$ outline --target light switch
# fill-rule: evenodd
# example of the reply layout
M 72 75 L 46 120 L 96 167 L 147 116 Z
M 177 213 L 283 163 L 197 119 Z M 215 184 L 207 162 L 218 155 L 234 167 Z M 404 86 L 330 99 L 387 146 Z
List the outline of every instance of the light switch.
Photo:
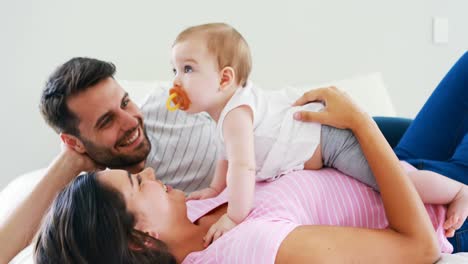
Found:
M 433 20 L 433 42 L 436 44 L 444 44 L 448 43 L 448 30 L 449 32 L 448 18 L 442 17 L 434 17 Z

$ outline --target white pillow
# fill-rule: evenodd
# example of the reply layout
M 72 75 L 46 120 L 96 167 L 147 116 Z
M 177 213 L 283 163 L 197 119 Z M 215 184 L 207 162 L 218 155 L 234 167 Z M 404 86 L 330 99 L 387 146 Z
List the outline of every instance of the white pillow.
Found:
M 302 93 L 314 88 L 334 86 L 348 93 L 357 103 L 360 106 L 368 113 L 372 116 L 395 116 L 396 113 L 388 92 L 384 84 L 381 73 L 377 72 L 358 76 L 352 78 L 328 82 L 316 85 L 305 85 L 295 86 L 291 87 L 298 92 Z
M 34 256 L 34 244 L 32 244 L 30 245 L 24 249 L 13 258 L 9 263 L 10 264 L 34 264 L 34 260 L 33 262 Z
M 313 88 L 316 88 L 330 86 L 335 86 L 342 90 L 346 91 L 364 110 L 373 116 L 397 116 L 388 92 L 384 84 L 381 73 L 376 72 L 363 75 L 356 76 L 352 78 L 311 85 L 301 85 L 288 87 L 288 89 L 292 89 L 294 93 L 301 94 Z M 167 81 L 136 81 L 120 80 L 118 81 L 121 85 L 129 94 L 132 99 L 140 106 L 147 98 L 149 94 L 155 90 L 165 89 L 166 90 L 172 86 L 171 82 Z
M 160 91 L 162 89 L 166 90 L 171 87 L 171 83 L 167 81 L 138 81 L 120 80 L 116 80 L 121 86 L 129 95 L 132 100 L 140 107 L 144 103 L 151 93 L 156 90 Z

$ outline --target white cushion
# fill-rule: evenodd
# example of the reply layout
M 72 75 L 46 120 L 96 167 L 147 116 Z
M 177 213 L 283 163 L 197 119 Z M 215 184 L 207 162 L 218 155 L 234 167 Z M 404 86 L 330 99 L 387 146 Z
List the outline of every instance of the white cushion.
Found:
M 396 116 L 395 110 L 388 92 L 384 84 L 381 73 L 376 72 L 368 74 L 357 76 L 353 78 L 334 81 L 312 85 L 307 85 L 293 86 L 292 89 L 295 89 L 299 92 L 305 92 L 313 88 L 325 87 L 330 86 L 334 86 L 348 93 L 357 103 L 360 106 L 368 113 L 372 116 Z
M 156 90 L 167 89 L 171 87 L 171 83 L 167 81 L 138 81 L 120 80 L 116 80 L 126 92 L 128 92 L 130 98 L 140 107 L 148 98 L 151 93 Z
M 9 263 L 10 264 L 34 264 L 33 257 L 34 249 L 34 245 L 31 244 L 15 256 Z
M 312 84 L 291 86 L 287 87 L 295 93 L 301 94 L 313 88 L 325 87 L 330 86 L 335 86 L 346 92 L 367 112 L 373 116 L 395 116 L 396 114 L 392 101 L 386 88 L 383 81 L 382 74 L 377 72 L 356 76 L 351 78 L 333 81 L 317 84 Z M 117 80 L 121 85 L 129 94 L 132 99 L 140 106 L 147 98 L 150 92 L 161 89 L 165 89 L 166 90 L 171 87 L 171 82 L 167 81 L 139 81 Z
M 24 200 L 41 178 L 45 171 L 45 169 L 40 169 L 33 171 L 29 172 L 17 177 L 6 186 L 0 193 L 0 201 L 2 201 L 0 204 L 0 224 L 12 212 L 21 201 Z

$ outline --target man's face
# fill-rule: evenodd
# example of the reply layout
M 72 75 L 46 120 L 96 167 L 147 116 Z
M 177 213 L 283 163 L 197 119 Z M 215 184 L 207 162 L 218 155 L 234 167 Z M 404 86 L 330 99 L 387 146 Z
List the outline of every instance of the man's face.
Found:
M 135 103 L 131 101 L 128 95 L 116 81 L 112 78 L 107 78 L 94 86 L 81 93 L 68 99 L 67 104 L 69 108 L 79 119 L 79 123 L 78 128 L 80 132 L 79 138 L 82 142 L 88 155 L 97 163 L 113 168 L 126 168 L 138 165 L 143 163 L 149 153 L 151 147 L 143 125 L 143 118 L 141 113 Z

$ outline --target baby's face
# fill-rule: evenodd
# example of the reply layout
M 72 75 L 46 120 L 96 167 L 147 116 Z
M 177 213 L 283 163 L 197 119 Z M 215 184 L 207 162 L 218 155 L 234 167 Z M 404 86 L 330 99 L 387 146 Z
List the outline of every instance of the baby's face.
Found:
M 187 112 L 192 113 L 207 111 L 217 105 L 219 89 L 221 81 L 221 77 L 217 62 L 214 56 L 208 52 L 205 41 L 200 38 L 193 38 L 177 43 L 172 49 L 171 61 L 173 66 L 174 75 L 174 84 L 182 87 L 189 97 L 191 104 Z

